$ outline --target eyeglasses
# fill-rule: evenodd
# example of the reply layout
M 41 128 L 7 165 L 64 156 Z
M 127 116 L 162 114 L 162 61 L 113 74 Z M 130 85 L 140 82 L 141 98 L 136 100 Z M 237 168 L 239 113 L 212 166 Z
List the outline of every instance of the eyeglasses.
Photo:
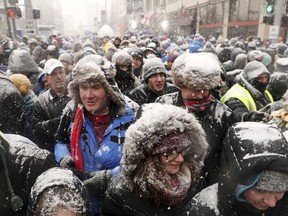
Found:
M 185 157 L 186 153 L 187 155 L 188 149 L 186 148 L 185 150 L 179 151 L 173 150 L 175 151 L 161 153 L 161 155 L 165 156 L 166 158 L 166 162 L 168 162 L 176 159 L 179 155 L 180 154 L 183 156 L 181 157 Z

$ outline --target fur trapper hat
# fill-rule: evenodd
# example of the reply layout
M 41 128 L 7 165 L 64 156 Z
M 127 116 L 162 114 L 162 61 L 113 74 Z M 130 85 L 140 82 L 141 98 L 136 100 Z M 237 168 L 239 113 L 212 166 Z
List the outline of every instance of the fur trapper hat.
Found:
M 82 103 L 80 98 L 79 91 L 79 86 L 81 83 L 90 82 L 98 83 L 102 84 L 105 89 L 113 102 L 119 106 L 124 105 L 124 97 L 120 91 L 114 79 L 115 75 L 116 75 L 116 71 L 112 64 L 108 60 L 101 56 L 95 55 L 88 55 L 81 59 L 75 66 L 72 72 L 72 76 L 73 80 L 69 83 L 68 88 L 70 96 L 74 99 L 76 103 Z
M 172 73 L 173 83 L 180 88 L 185 86 L 187 88 L 196 90 L 203 89 L 212 89 L 216 87 L 221 85 L 221 77 L 222 69 L 216 55 L 209 53 L 204 52 L 202 53 L 191 53 L 183 54 L 178 57 L 173 64 L 172 69 Z
M 123 167 L 122 173 L 125 177 L 125 181 L 130 189 L 134 189 L 134 184 L 133 179 L 139 167 L 146 161 L 150 154 L 158 149 L 168 149 L 159 145 L 169 145 L 175 147 L 175 145 L 171 145 L 167 142 L 162 142 L 163 139 L 168 136 L 175 133 L 182 133 L 188 140 L 189 146 L 187 146 L 187 142 L 179 142 L 179 147 L 188 147 L 189 153 L 184 157 L 185 161 L 189 167 L 196 167 L 201 168 L 203 164 L 204 159 L 208 145 L 205 137 L 205 133 L 201 126 L 193 114 L 190 113 L 186 110 L 172 105 L 155 103 L 144 105 L 142 115 L 135 123 L 130 126 L 126 132 L 125 143 L 121 163 Z

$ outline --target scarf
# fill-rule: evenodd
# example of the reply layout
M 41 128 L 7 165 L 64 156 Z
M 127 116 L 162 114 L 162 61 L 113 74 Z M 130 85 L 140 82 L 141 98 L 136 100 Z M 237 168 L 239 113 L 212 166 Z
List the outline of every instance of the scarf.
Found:
M 201 112 L 205 110 L 210 107 L 212 101 L 212 97 L 210 93 L 208 96 L 202 99 L 198 100 L 191 100 L 193 99 L 184 100 L 184 104 L 190 113 L 191 112 Z
M 155 164 L 161 163 L 157 157 L 149 157 L 145 165 L 144 170 L 138 171 L 139 176 L 135 177 L 134 180 L 141 194 L 142 192 L 146 197 L 154 199 L 156 205 L 164 204 L 165 205 L 176 205 L 180 203 L 186 196 L 190 188 L 191 184 L 191 172 L 189 168 L 185 162 L 181 164 L 180 169 L 178 173 L 174 175 L 170 175 L 165 171 L 163 166 L 155 166 Z
M 74 159 L 75 168 L 78 170 L 83 171 L 83 160 L 80 146 L 80 142 L 82 123 L 84 119 L 83 105 L 82 107 L 78 106 L 76 110 L 76 113 L 73 125 L 71 137 L 70 146 L 72 158 Z

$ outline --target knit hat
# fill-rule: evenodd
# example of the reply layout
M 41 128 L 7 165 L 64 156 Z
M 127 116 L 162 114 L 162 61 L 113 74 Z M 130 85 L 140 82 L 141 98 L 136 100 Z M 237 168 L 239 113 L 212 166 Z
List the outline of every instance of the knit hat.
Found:
M 178 57 L 173 64 L 172 69 L 172 73 L 173 83 L 180 88 L 184 86 L 188 88 L 197 90 L 198 89 L 212 89 L 216 87 L 221 85 L 221 77 L 222 69 L 216 55 L 209 53 L 204 52 L 200 53 L 193 53 L 195 54 L 189 53 L 183 54 Z M 209 62 L 209 64 L 206 63 Z
M 264 191 L 275 192 L 283 192 L 288 191 L 288 174 L 283 173 L 274 171 L 264 171 L 261 175 L 254 188 L 258 190 Z
M 58 58 L 59 61 L 69 62 L 67 63 L 71 64 L 73 63 L 72 56 L 68 53 L 62 53 Z
M 28 94 L 31 86 L 31 82 L 30 81 L 25 75 L 21 74 L 14 74 L 9 77 L 12 81 L 16 87 L 20 92 L 23 96 L 29 95 Z
M 100 83 L 105 89 L 113 102 L 121 107 L 124 103 L 124 97 L 120 91 L 114 79 L 115 75 L 116 75 L 116 71 L 112 64 L 108 60 L 101 56 L 97 55 L 88 55 L 81 59 L 75 66 L 72 72 L 72 76 L 73 80 L 69 83 L 68 88 L 70 96 L 74 99 L 76 103 L 82 103 L 80 98 L 79 91 L 79 85 L 82 83 L 89 82 Z
M 8 64 L 8 69 L 13 73 L 25 72 L 34 73 L 39 73 L 38 67 L 32 58 L 30 54 L 27 50 L 22 49 L 19 49 L 15 50 L 10 54 Z
M 48 75 L 51 75 L 56 68 L 61 67 L 59 68 L 64 68 L 63 64 L 58 60 L 53 58 L 48 60 L 45 63 L 44 69 L 44 73 Z
M 208 145 L 205 137 L 205 133 L 201 126 L 193 114 L 190 113 L 186 110 L 176 106 L 166 104 L 154 103 L 143 105 L 142 110 L 142 115 L 138 120 L 127 129 L 125 137 L 125 143 L 123 151 L 123 156 L 121 162 L 123 168 L 122 173 L 125 177 L 126 185 L 132 190 L 134 186 L 133 178 L 139 166 L 145 162 L 151 153 L 162 152 L 177 146 L 182 147 L 187 147 L 188 152 L 185 158 L 185 161 L 189 167 L 195 166 L 201 169 Z M 175 136 L 180 134 L 178 143 Z M 168 141 L 170 137 L 173 141 Z
M 248 55 L 244 54 L 240 53 L 242 54 L 238 54 L 235 60 L 235 64 L 234 62 L 236 68 L 239 69 L 244 69 L 247 63 L 247 56 Z
M 264 64 L 258 61 L 250 61 L 245 67 L 242 73 L 243 73 L 244 78 L 249 82 L 255 79 L 261 75 L 261 74 L 265 73 L 269 75 L 270 75 L 269 71 L 267 69 Z
M 156 58 L 148 58 L 143 66 L 143 72 L 144 80 L 147 84 L 149 78 L 153 75 L 155 74 L 162 73 L 166 76 L 166 69 L 164 63 L 160 60 L 162 59 Z
M 122 50 L 117 52 L 113 55 L 112 59 L 112 63 L 115 65 L 131 65 L 133 60 L 132 56 L 130 55 L 125 51 Z
M 285 58 L 278 58 L 275 62 L 275 71 L 280 72 L 288 73 L 288 59 L 287 57 Z

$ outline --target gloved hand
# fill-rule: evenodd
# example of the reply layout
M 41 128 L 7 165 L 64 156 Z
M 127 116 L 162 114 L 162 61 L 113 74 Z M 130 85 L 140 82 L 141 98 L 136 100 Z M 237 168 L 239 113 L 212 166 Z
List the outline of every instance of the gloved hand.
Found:
M 249 115 L 248 119 L 249 121 L 258 122 L 262 122 L 260 121 L 267 122 L 269 117 L 269 115 L 268 114 L 263 112 L 255 111 L 256 112 L 251 112 L 247 115 Z
M 92 196 L 97 198 L 105 196 L 104 195 L 105 191 L 112 176 L 112 172 L 109 170 L 101 170 L 103 171 L 98 171 L 89 173 L 88 175 L 92 177 L 88 179 L 83 181 L 84 185 L 86 186 L 87 190 Z
M 59 164 L 60 166 L 60 167 L 64 168 L 73 169 L 74 167 L 74 159 L 70 156 L 66 156 L 62 158 Z

